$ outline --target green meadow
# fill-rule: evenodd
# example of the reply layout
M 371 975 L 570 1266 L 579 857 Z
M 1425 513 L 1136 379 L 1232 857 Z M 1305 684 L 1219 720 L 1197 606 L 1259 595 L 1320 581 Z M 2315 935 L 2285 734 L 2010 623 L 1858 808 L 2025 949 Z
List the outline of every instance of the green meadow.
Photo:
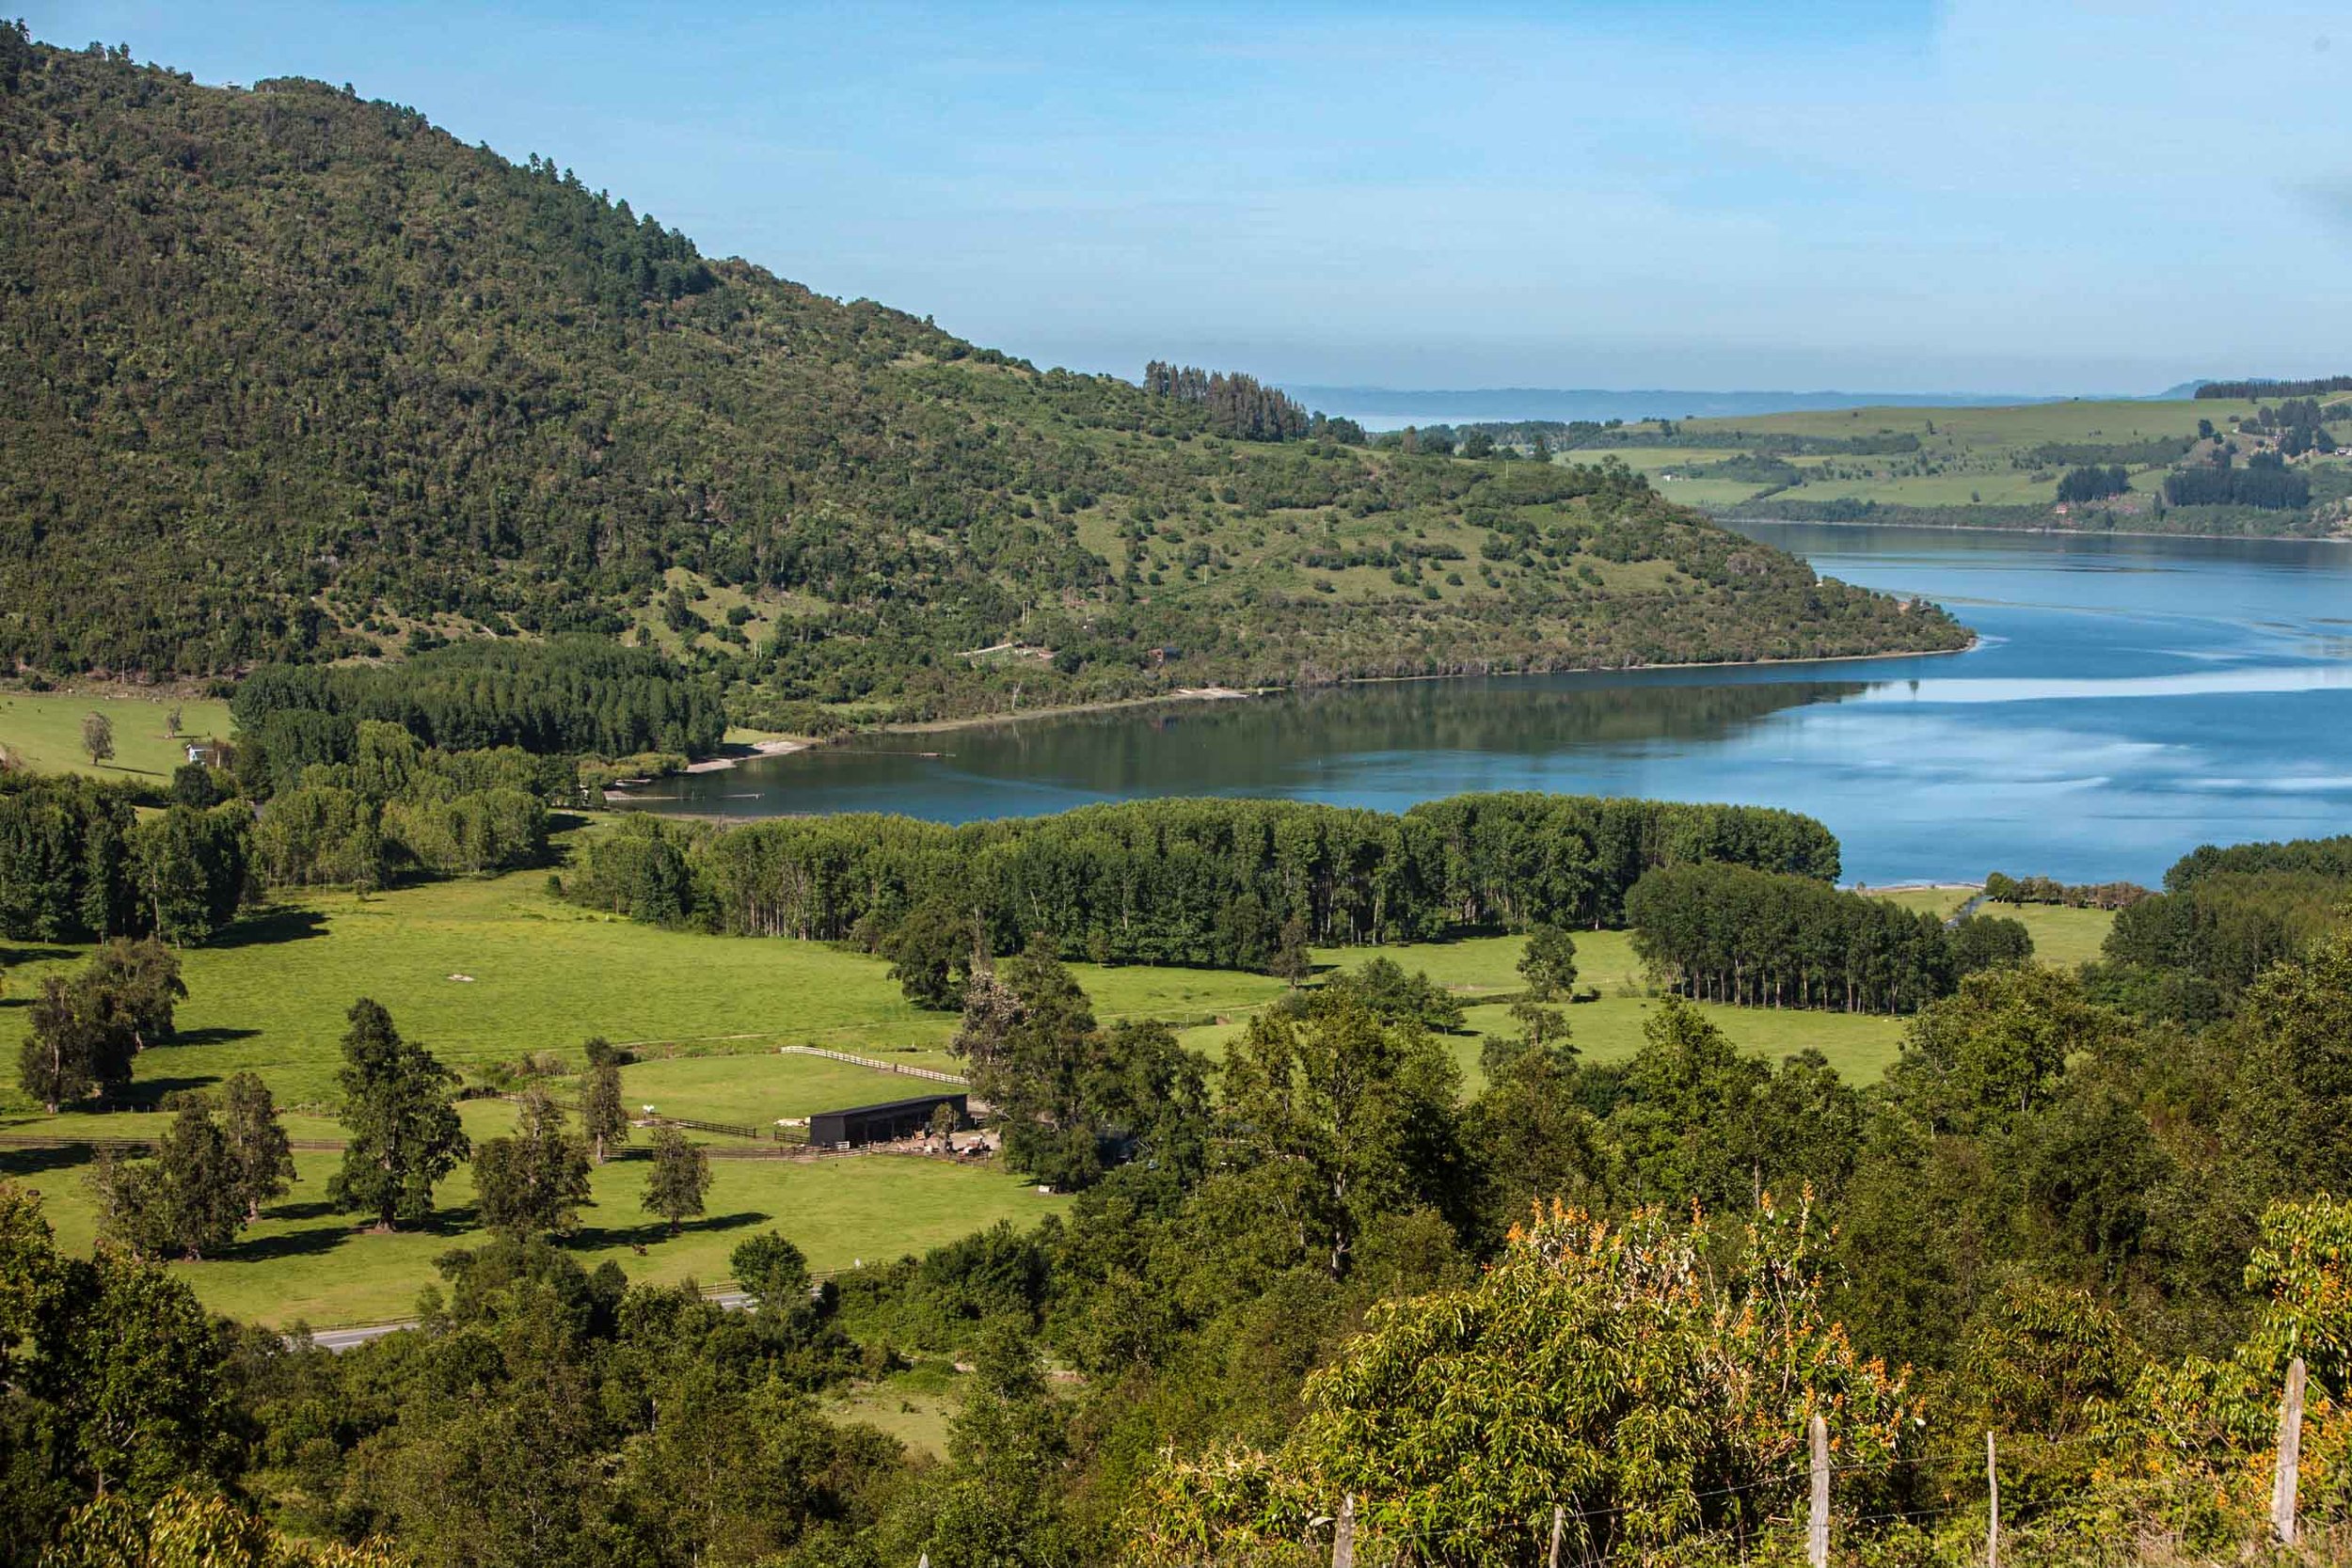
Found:
M 1565 453 L 1564 462 L 1613 457 L 1645 474 L 1661 495 L 1719 514 L 1768 497 L 1776 503 L 1848 500 L 1920 508 L 2055 507 L 2057 479 L 2074 462 L 2055 459 L 2043 447 L 2100 448 L 2194 437 L 2202 420 L 2226 432 L 2233 418 L 2253 412 L 2256 403 L 2232 400 L 2073 400 L 2002 407 L 1872 407 L 1676 421 L 1670 446 L 1661 428 L 1646 421 L 1611 438 L 1627 443 Z M 1764 480 L 1708 473 L 1706 468 L 1749 452 L 1765 452 L 1775 436 L 1837 440 L 1886 436 L 1915 436 L 1918 450 L 1899 452 L 1800 452 L 1781 459 L 1803 472 L 1804 483 L 1783 489 Z M 2168 468 L 2163 465 L 2129 464 L 2130 491 L 2108 506 L 2128 528 L 2131 514 L 2151 512 Z M 1643 444 L 1645 431 L 1657 433 L 1658 444 Z
M 87 694 L 0 690 L 0 753 L 21 766 L 46 772 L 84 772 L 99 778 L 130 777 L 162 783 L 185 760 L 184 738 L 227 737 L 232 729 L 228 704 L 219 700 L 109 692 Z M 116 757 L 94 768 L 81 746 L 83 720 L 93 711 L 105 715 L 112 723 Z M 180 709 L 182 740 L 167 736 L 167 717 L 174 706 Z
M 596 1034 L 629 1046 L 636 1059 L 623 1069 L 625 1102 L 678 1117 L 765 1127 L 819 1110 L 921 1092 L 927 1081 L 778 1049 L 806 1044 L 908 1066 L 946 1068 L 953 1017 L 911 1007 L 878 958 L 820 944 L 665 931 L 565 904 L 539 872 L 421 884 L 365 896 L 325 890 L 285 896 L 215 943 L 185 952 L 179 1038 L 138 1058 L 133 1097 L 141 1106 L 249 1069 L 272 1085 L 295 1140 L 340 1141 L 332 1113 L 345 1009 L 362 994 L 385 1004 L 401 1028 L 473 1081 L 548 1053 L 558 1095 L 576 1094 L 580 1042 Z M 826 1269 L 913 1252 L 1004 1219 L 1034 1219 L 1054 1205 L 999 1167 L 889 1155 L 813 1161 L 740 1157 L 743 1144 L 711 1136 L 716 1185 L 707 1216 L 672 1240 L 636 1208 L 643 1164 L 624 1156 L 596 1173 L 595 1204 L 566 1244 L 590 1264 L 611 1258 L 640 1280 L 723 1279 L 729 1249 L 755 1228 L 779 1227 Z M 264 1322 L 342 1323 L 405 1314 L 439 1253 L 475 1239 L 469 1173 L 461 1167 L 441 1189 L 436 1224 L 416 1233 L 373 1236 L 325 1208 L 323 1191 L 335 1153 L 302 1150 L 298 1185 L 225 1254 L 182 1269 L 209 1305 Z M 1214 1058 L 1285 985 L 1270 977 L 1228 972 L 1073 965 L 1100 1017 L 1163 1019 Z M 1467 1029 L 1445 1039 L 1474 1092 L 1481 1035 L 1517 1032 L 1507 1006 L 1521 988 L 1517 937 L 1390 948 L 1327 950 L 1314 956 L 1326 974 L 1384 955 L 1443 984 L 1467 1003 Z M 1873 1082 L 1896 1056 L 1903 1024 L 1886 1017 L 1708 1006 L 1702 1009 L 1741 1048 L 1769 1058 L 1817 1048 L 1852 1082 Z M 1600 993 L 1565 1010 L 1583 1058 L 1607 1063 L 1632 1055 L 1657 1003 L 1626 932 L 1578 932 L 1580 987 Z M 0 1174 L 40 1187 L 65 1244 L 86 1248 L 95 1233 L 82 1148 L 0 1148 Z M 10 1081 L 0 1086 L 0 1133 L 73 1139 L 154 1135 L 165 1117 L 138 1110 L 42 1117 Z M 40 978 L 81 961 L 73 946 L 0 946 L 0 1061 L 13 1061 Z M 2032 906 L 2020 911 L 2045 960 L 2070 964 L 2095 954 L 2109 915 Z M 509 1102 L 481 1098 L 460 1105 L 469 1134 L 494 1137 L 513 1124 Z M 1884 895 L 1947 915 L 1969 890 L 1951 887 Z M 882 1402 L 918 1426 L 937 1416 L 926 1400 L 877 1390 Z
M 613 1260 L 636 1282 L 716 1282 L 730 1278 L 729 1254 L 740 1241 L 775 1228 L 798 1243 L 818 1270 L 841 1270 L 919 1252 L 1004 1220 L 1028 1223 L 1062 1206 L 993 1164 L 974 1164 L 919 1156 L 874 1155 L 822 1159 L 714 1158 L 705 1214 L 669 1239 L 662 1222 L 639 1208 L 647 1163 L 631 1153 L 594 1170 L 591 1206 L 563 1244 L 587 1268 Z M 485 1239 L 474 1226 L 470 1169 L 461 1165 L 438 1190 L 436 1222 L 425 1228 L 378 1235 L 328 1210 L 323 1195 L 339 1155 L 302 1151 L 295 1184 L 226 1251 L 200 1262 L 170 1265 L 209 1307 L 240 1318 L 280 1326 L 300 1322 L 322 1327 L 390 1320 L 413 1313 L 421 1287 L 434 1280 L 434 1259 Z M 0 1148 L 0 1176 L 38 1189 L 62 1247 L 83 1252 L 95 1239 L 96 1216 L 79 1150 Z

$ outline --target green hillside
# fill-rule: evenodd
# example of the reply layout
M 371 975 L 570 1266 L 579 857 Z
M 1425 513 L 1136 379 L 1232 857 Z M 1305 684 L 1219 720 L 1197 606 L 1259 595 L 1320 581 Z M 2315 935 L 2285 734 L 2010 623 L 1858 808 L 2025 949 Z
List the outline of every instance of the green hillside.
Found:
M 1671 499 L 1723 515 L 1798 520 L 1924 522 L 1942 525 L 2321 537 L 2352 530 L 2352 394 L 2313 397 L 2201 398 L 2176 401 L 2076 400 L 2007 407 L 1880 407 L 1563 430 L 1549 444 L 1574 463 L 1612 455 L 1644 475 Z M 2069 496 L 2061 487 L 2087 475 L 2095 497 Z M 2245 483 L 2272 464 L 2279 478 L 2252 492 Z M 2297 404 L 2307 408 L 2299 438 L 2295 428 Z
M 56 673 L 221 673 L 266 659 L 389 654 L 442 637 L 591 629 L 658 643 L 722 674 L 739 718 L 779 724 L 935 717 L 1177 689 L 1391 674 L 1813 656 L 1956 646 L 1965 635 L 1945 616 L 1833 584 L 1670 503 L 1633 470 L 1407 454 L 1347 444 L 1353 427 L 1234 405 L 1009 360 L 879 304 L 833 300 L 743 261 L 705 258 L 690 240 L 534 155 L 519 166 L 449 137 L 416 112 L 299 79 L 217 89 L 106 51 L 58 52 L 7 29 L 0 43 L 0 659 Z

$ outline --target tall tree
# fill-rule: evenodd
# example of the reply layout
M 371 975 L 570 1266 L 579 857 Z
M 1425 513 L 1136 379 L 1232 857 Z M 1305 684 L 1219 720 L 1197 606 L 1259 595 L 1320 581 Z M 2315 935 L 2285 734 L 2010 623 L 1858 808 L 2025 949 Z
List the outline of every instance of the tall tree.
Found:
M 707 1153 L 675 1128 L 657 1127 L 652 1136 L 654 1157 L 642 1201 L 645 1212 L 664 1217 L 670 1236 L 677 1235 L 683 1219 L 703 1213 L 705 1196 L 713 1182 Z
M 450 1097 L 458 1076 L 420 1047 L 402 1039 L 385 1007 L 363 997 L 349 1009 L 350 1028 L 342 1041 L 345 1062 L 338 1080 L 345 1100 L 339 1117 L 351 1133 L 340 1169 L 327 1184 L 328 1200 L 343 1211 L 372 1215 L 378 1232 L 424 1219 L 431 1212 L 433 1186 L 465 1158 L 470 1148 Z
M 247 1224 L 259 1219 L 261 1204 L 283 1194 L 296 1176 L 290 1145 L 269 1089 L 257 1075 L 247 1070 L 233 1074 L 224 1087 L 224 1132 L 235 1169 L 236 1196 L 244 1207 Z
M 588 1202 L 589 1152 L 583 1140 L 566 1132 L 563 1111 L 543 1091 L 534 1088 L 523 1095 L 516 1134 L 485 1141 L 474 1154 L 474 1172 L 481 1218 L 489 1227 L 516 1235 L 569 1230 L 576 1221 L 578 1209 Z
M 1517 969 L 1526 982 L 1530 1000 L 1537 1002 L 1551 1002 L 1571 994 L 1577 978 L 1576 944 L 1570 933 L 1555 926 L 1538 925 L 1530 930 Z
M 611 1148 L 627 1143 L 629 1135 L 629 1122 L 622 1096 L 619 1052 L 607 1040 L 598 1036 L 588 1040 L 584 1048 L 589 1067 L 582 1093 L 582 1122 L 584 1134 L 591 1140 L 595 1164 L 605 1164 Z
M 1261 1204 L 1295 1233 L 1306 1255 L 1338 1279 L 1353 1266 L 1355 1242 L 1369 1221 L 1385 1212 L 1455 1205 L 1463 1174 L 1455 1108 L 1459 1074 L 1426 1032 L 1414 1021 L 1386 1022 L 1351 990 L 1318 998 L 1303 1019 L 1262 1012 L 1232 1052 L 1225 1070 L 1226 1146 L 1242 1164 Z
M 81 724 L 81 745 L 94 767 L 102 762 L 111 760 L 116 754 L 113 727 L 110 717 L 94 711 L 85 715 Z

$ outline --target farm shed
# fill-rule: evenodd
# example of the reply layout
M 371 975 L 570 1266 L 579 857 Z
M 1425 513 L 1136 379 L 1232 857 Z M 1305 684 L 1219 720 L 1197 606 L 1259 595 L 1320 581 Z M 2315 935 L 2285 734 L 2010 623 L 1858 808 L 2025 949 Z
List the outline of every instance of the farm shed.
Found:
M 917 1135 L 926 1130 L 936 1108 L 944 1103 L 953 1108 L 960 1123 L 968 1117 L 967 1095 L 961 1092 L 931 1094 L 845 1109 L 813 1114 L 809 1119 L 809 1143 L 815 1147 L 859 1146 Z

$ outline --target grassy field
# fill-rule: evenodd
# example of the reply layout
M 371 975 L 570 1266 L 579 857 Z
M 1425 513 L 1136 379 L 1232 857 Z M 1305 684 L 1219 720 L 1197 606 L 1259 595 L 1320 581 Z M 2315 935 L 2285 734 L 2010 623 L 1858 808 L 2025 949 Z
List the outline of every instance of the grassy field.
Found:
M 187 738 L 227 737 L 232 730 L 227 703 L 215 700 L 108 693 L 34 693 L 13 690 L 0 692 L 0 749 L 24 766 L 45 772 L 81 771 L 101 778 L 131 776 L 164 781 L 186 759 L 183 742 L 166 736 L 166 717 L 174 706 L 181 710 L 181 730 Z M 112 721 L 117 757 L 94 768 L 80 748 L 83 718 L 93 711 L 104 714 Z
M 2026 926 L 2035 942 L 2035 957 L 2039 961 L 2069 968 L 2099 958 L 2103 942 L 2116 920 L 2113 911 L 2044 905 L 1988 906 L 1986 912 L 2015 919 Z
M 1722 513 L 1769 494 L 1774 501 L 1820 502 L 1847 499 L 1912 507 L 2054 507 L 2057 478 L 2069 465 L 2037 450 L 2048 445 L 2098 446 L 2195 437 L 2201 419 L 2226 432 L 2233 417 L 2252 412 L 2255 403 L 2227 400 L 2077 400 L 2004 407 L 1873 407 L 1677 421 L 1678 444 L 1598 447 L 1566 455 L 1567 462 L 1612 456 L 1648 475 L 1661 493 L 1684 503 Z M 1905 453 L 1804 452 L 1783 458 L 1804 473 L 1804 483 L 1781 490 L 1767 483 L 1693 471 L 1763 447 L 1768 437 L 1800 437 L 1838 440 L 1890 436 L 1917 437 L 1919 449 Z M 2129 494 L 2105 505 L 2125 518 L 2137 512 L 2150 515 L 2168 467 L 2132 465 Z
M 776 1228 L 800 1245 L 816 1270 L 837 1270 L 921 1251 L 1003 1220 L 1030 1221 L 1060 1206 L 993 1164 L 975 1165 L 914 1156 L 876 1155 L 825 1160 L 715 1159 L 706 1214 L 673 1239 L 639 1205 L 647 1164 L 641 1157 L 617 1158 L 593 1173 L 592 1206 L 564 1245 L 588 1268 L 611 1259 L 637 1282 L 672 1283 L 691 1278 L 706 1284 L 729 1278 L 728 1255 L 739 1243 L 764 1229 Z M 419 1288 L 434 1279 L 433 1259 L 454 1247 L 477 1244 L 470 1170 L 462 1166 L 438 1189 L 437 1224 L 414 1232 L 374 1235 L 326 1209 L 324 1188 L 340 1157 L 330 1153 L 297 1154 L 298 1183 L 224 1255 L 171 1267 L 212 1307 L 252 1322 L 331 1326 L 404 1317 L 413 1311 Z M 82 1252 L 92 1243 L 96 1218 L 77 1150 L 0 1149 L 0 1176 L 39 1189 L 62 1247 Z
M 1505 1000 L 1478 1004 L 1479 995 L 1516 995 L 1523 984 L 1515 971 L 1522 942 L 1506 936 L 1421 946 L 1328 951 L 1316 955 L 1320 963 L 1350 968 L 1384 952 L 1409 972 L 1421 971 L 1465 999 L 1465 1031 L 1441 1039 L 1462 1070 L 1466 1090 L 1475 1093 L 1486 1082 L 1477 1065 L 1483 1034 L 1518 1034 Z M 1818 1047 L 1840 1073 L 1856 1084 L 1875 1082 L 1896 1057 L 1902 1030 L 1901 1020 L 1829 1012 L 1740 1008 L 1702 1004 L 1701 1010 L 1739 1047 L 1774 1061 L 1796 1051 Z M 1577 932 L 1579 987 L 1601 990 L 1600 998 L 1566 1008 L 1572 1038 L 1583 1059 L 1600 1064 L 1627 1059 L 1643 1044 L 1643 1027 L 1654 1006 L 1627 931 Z M 1181 1030 L 1184 1043 L 1217 1058 L 1243 1031 L 1244 1020 Z
M 918 1091 L 919 1080 L 776 1050 L 782 1044 L 813 1044 L 912 1065 L 946 1066 L 953 1018 L 910 1007 L 878 958 L 817 944 L 667 932 L 566 905 L 533 873 L 419 885 L 365 897 L 329 891 L 292 896 L 216 944 L 187 951 L 180 1039 L 140 1056 L 134 1096 L 144 1104 L 249 1068 L 274 1087 L 295 1139 L 341 1139 L 330 1112 L 345 1009 L 360 994 L 384 1002 L 404 1031 L 469 1075 L 543 1051 L 577 1065 L 580 1041 L 596 1034 L 631 1046 L 638 1059 L 623 1070 L 626 1102 L 695 1119 L 756 1125 Z M 778 1227 L 825 1269 L 920 1249 L 1001 1219 L 1040 1215 L 1050 1204 L 1000 1169 L 882 1156 L 808 1163 L 720 1158 L 709 1216 L 673 1242 L 635 1210 L 643 1164 L 626 1158 L 596 1173 L 595 1207 L 569 1243 L 587 1263 L 612 1257 L 639 1279 L 722 1278 L 727 1251 L 754 1227 Z M 418 1234 L 369 1236 L 323 1207 L 323 1188 L 334 1153 L 301 1153 L 302 1184 L 225 1256 L 185 1269 L 208 1304 L 262 1321 L 338 1323 L 405 1313 L 439 1253 L 473 1236 L 469 1175 L 462 1170 L 443 1187 L 437 1225 Z M 1268 977 L 1232 973 L 1073 965 L 1102 1018 L 1163 1018 L 1214 1057 L 1284 985 Z M 1519 939 L 1500 937 L 1400 948 L 1325 950 L 1314 957 L 1326 974 L 1385 955 L 1431 976 L 1469 1003 L 1467 1031 L 1446 1039 L 1475 1091 L 1480 1034 L 1516 1032 L 1506 1004 L 1519 990 Z M 1704 1009 L 1739 1046 L 1770 1059 L 1816 1047 L 1851 1082 L 1873 1082 L 1895 1057 L 1903 1024 L 1887 1018 L 1710 1006 Z M 1573 1037 L 1587 1061 L 1630 1056 L 1655 1006 L 1627 932 L 1579 932 L 1580 984 L 1602 994 L 1567 1009 Z M 87 1246 L 95 1226 L 78 1150 L 0 1148 L 0 1173 L 42 1188 L 66 1245 Z M 40 1117 L 9 1082 L 0 1092 L 0 1132 L 81 1137 L 155 1135 L 164 1118 L 135 1112 Z M 12 1060 L 40 976 L 78 963 L 77 948 L 0 949 L 8 990 L 0 1000 L 0 1061 Z M 2020 911 L 2045 960 L 2070 964 L 2095 953 L 2109 915 L 2032 906 Z M 882 1389 L 874 1418 L 937 1424 L 946 1406 Z M 478 1099 L 460 1106 L 469 1133 L 491 1137 L 512 1126 L 510 1103 Z M 1911 906 L 1947 914 L 1967 890 L 1936 888 L 1886 895 Z

